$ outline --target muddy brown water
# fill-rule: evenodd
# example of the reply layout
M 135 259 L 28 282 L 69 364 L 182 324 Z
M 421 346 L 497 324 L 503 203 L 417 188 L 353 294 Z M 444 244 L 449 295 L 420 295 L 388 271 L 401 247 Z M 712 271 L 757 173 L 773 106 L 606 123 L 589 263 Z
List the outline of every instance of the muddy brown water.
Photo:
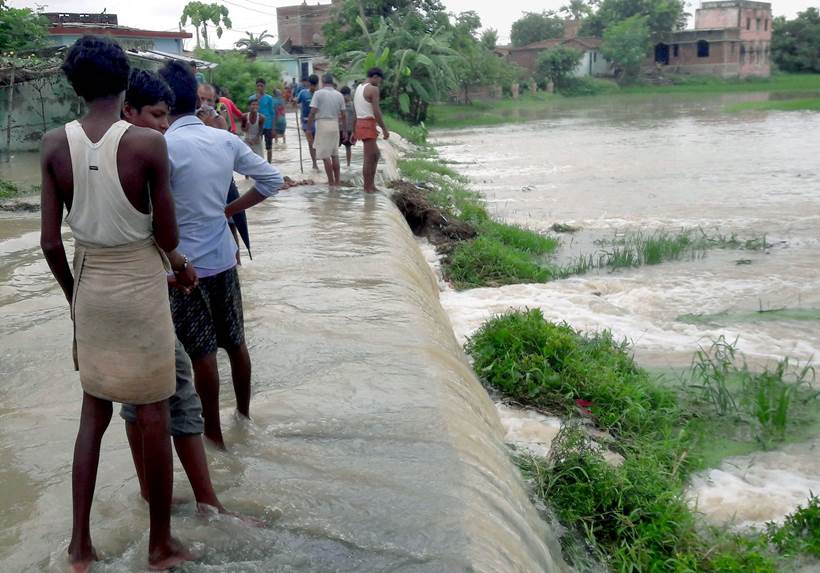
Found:
M 234 418 L 228 374 L 223 368 L 223 421 L 229 453 L 208 452 L 219 497 L 228 507 L 266 520 L 268 529 L 248 529 L 230 518 L 196 516 L 185 476 L 176 465 L 175 493 L 189 500 L 174 511 L 174 532 L 199 555 L 181 572 L 348 572 L 565 571 L 553 534 L 534 509 L 503 442 L 504 432 L 491 401 L 470 370 L 441 306 L 437 284 L 403 220 L 385 195 L 364 197 L 356 188 L 331 193 L 318 186 L 285 192 L 250 214 L 254 259 L 241 268 L 247 332 L 254 368 L 253 422 L 243 424 Z M 38 249 L 37 216 L 5 217 L 0 222 L 0 482 L 0 571 L 12 573 L 63 571 L 71 521 L 70 468 L 81 393 L 70 359 L 71 325 L 66 304 Z M 140 500 L 121 420 L 115 417 L 105 438 L 92 522 L 94 540 L 103 560 L 93 568 L 96 573 L 141 571 L 146 568 L 147 509 Z M 297 176 L 292 154 L 284 171 Z
M 725 112 L 736 102 L 768 98 L 767 94 L 734 95 L 639 96 L 577 99 L 540 112 L 540 118 L 521 125 L 434 132 L 442 155 L 468 176 L 485 197 L 491 210 L 502 219 L 546 231 L 556 222 L 582 227 L 577 235 L 563 235 L 559 261 L 596 250 L 595 241 L 625 233 L 702 228 L 706 233 L 747 238 L 765 235 L 775 246 L 763 252 L 714 249 L 703 258 L 615 272 L 603 271 L 552 283 L 455 292 L 446 288 L 441 298 L 461 342 L 490 317 L 512 308 L 541 308 L 548 319 L 567 322 L 582 330 L 611 330 L 616 337 L 630 339 L 641 364 L 664 369 L 688 367 L 696 349 L 721 335 L 736 343 L 751 363 L 757 366 L 787 357 L 817 366 L 820 355 L 820 112 Z M 692 492 L 701 511 L 714 522 L 748 526 L 779 519 L 820 489 L 820 438 L 789 446 L 780 451 L 728 459 L 721 467 L 696 478 Z

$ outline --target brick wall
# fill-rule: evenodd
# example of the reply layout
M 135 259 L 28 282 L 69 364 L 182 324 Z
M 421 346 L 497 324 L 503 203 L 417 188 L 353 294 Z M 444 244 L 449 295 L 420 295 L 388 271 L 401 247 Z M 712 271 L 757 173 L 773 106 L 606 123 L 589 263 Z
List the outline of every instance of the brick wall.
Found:
M 299 5 L 277 8 L 278 35 L 283 42 L 289 39 L 294 46 L 321 46 L 325 43 L 322 33 L 323 27 L 333 18 L 334 4 L 317 4 L 313 5 L 303 4 Z

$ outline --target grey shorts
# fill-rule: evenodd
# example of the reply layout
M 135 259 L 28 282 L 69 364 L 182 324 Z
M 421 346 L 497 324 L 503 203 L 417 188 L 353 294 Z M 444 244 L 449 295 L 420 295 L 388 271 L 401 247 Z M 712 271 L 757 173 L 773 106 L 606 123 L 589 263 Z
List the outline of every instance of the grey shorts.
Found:
M 204 430 L 201 402 L 193 383 L 193 374 L 190 360 L 179 340 L 177 338 L 175 351 L 176 361 L 176 392 L 169 400 L 171 423 L 171 436 L 176 437 L 182 437 L 202 434 Z M 120 416 L 128 423 L 137 423 L 136 406 L 124 404 L 120 411 Z

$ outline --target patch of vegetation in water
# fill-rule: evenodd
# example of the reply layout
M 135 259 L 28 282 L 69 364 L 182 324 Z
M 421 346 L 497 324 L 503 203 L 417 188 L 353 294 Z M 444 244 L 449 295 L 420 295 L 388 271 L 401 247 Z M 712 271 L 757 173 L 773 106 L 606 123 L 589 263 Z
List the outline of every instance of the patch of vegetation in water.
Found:
M 659 231 L 649 234 L 641 232 L 627 233 L 611 240 L 599 241 L 600 250 L 594 254 L 581 255 L 560 269 L 558 275 L 564 277 L 579 275 L 598 269 L 615 270 L 625 268 L 634 268 L 646 265 L 657 265 L 665 262 L 683 260 L 692 260 L 703 258 L 709 249 L 729 249 L 761 251 L 771 247 L 764 236 L 742 239 L 734 235 L 708 234 L 702 229 L 685 229 L 678 232 Z
M 539 310 L 513 311 L 486 322 L 465 346 L 482 381 L 523 404 L 565 413 L 570 419 L 554 443 L 549 459 L 522 457 L 516 460 L 533 487 L 534 495 L 552 507 L 562 524 L 585 537 L 594 555 L 612 571 L 707 572 L 734 573 L 787 571 L 795 555 L 814 555 L 819 530 L 811 528 L 817 518 L 817 498 L 810 499 L 807 507 L 788 517 L 782 527 L 770 525 L 765 532 L 741 535 L 724 529 L 703 527 L 685 497 L 686 480 L 693 471 L 704 467 L 703 446 L 714 439 L 716 425 L 739 416 L 756 425 L 763 439 L 752 444 L 765 448 L 785 438 L 793 426 L 799 424 L 797 401 L 804 400 L 808 408 L 817 401 L 806 382 L 814 372 L 785 363 L 756 374 L 737 362 L 733 348 L 723 340 L 697 354 L 688 383 L 676 388 L 664 385 L 634 362 L 628 343 L 615 341 L 609 333 L 583 334 L 566 325 L 547 322 Z M 599 444 L 590 440 L 590 424 L 615 439 Z M 613 465 L 602 455 L 606 446 L 623 456 L 623 464 Z
M 788 308 L 762 309 L 756 310 L 725 311 L 711 314 L 693 313 L 681 315 L 675 319 L 679 322 L 690 324 L 710 324 L 721 325 L 737 323 L 753 323 L 775 321 L 820 321 L 820 309 L 810 308 Z
M 774 100 L 764 101 L 739 103 L 727 107 L 727 111 L 731 112 L 754 111 L 820 111 L 820 98 L 803 98 L 799 99 Z
M 480 195 L 469 188 L 467 179 L 439 160 L 433 148 L 423 147 L 419 153 L 399 161 L 399 168 L 403 178 L 411 182 L 411 188 L 399 183 L 392 185 L 397 191 L 393 198 L 409 221 L 413 219 L 414 232 L 427 235 L 444 255 L 442 266 L 445 277 L 458 289 L 549 281 L 555 276 L 555 268 L 544 260 L 558 248 L 559 240 L 522 227 L 493 220 L 487 211 Z

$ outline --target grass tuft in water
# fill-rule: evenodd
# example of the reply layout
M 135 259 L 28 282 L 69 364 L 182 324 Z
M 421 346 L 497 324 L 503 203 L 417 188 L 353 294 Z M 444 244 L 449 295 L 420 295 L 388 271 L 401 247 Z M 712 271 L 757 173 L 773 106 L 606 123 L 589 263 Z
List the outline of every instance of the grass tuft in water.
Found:
M 546 282 L 553 277 L 553 270 L 534 261 L 531 253 L 508 245 L 497 237 L 480 236 L 476 239 L 459 243 L 445 259 L 444 263 L 445 277 L 452 282 L 456 289 L 463 289 L 513 284 Z
M 566 413 L 570 418 L 553 444 L 549 460 L 524 455 L 516 460 L 538 499 L 550 506 L 564 525 L 587 540 L 588 550 L 611 570 L 637 572 L 774 573 L 788 570 L 789 559 L 796 555 L 817 555 L 820 509 L 814 496 L 781 527 L 771 524 L 765 533 L 742 535 L 718 528 L 708 528 L 699 523 L 685 496 L 686 481 L 691 472 L 702 467 L 700 448 L 716 434 L 710 419 L 721 420 L 737 412 L 754 419 L 771 435 L 780 436 L 781 421 L 791 419 L 790 403 L 783 399 L 783 387 L 802 388 L 810 370 L 790 368 L 787 362 L 757 375 L 738 365 L 735 346 L 722 339 L 698 354 L 690 374 L 695 382 L 684 389 L 709 406 L 704 409 L 690 409 L 693 399 L 664 386 L 635 364 L 627 343 L 615 341 L 609 333 L 583 334 L 566 325 L 547 322 L 539 310 L 514 311 L 487 321 L 466 346 L 481 380 L 524 405 Z M 584 559 L 572 534 L 562 542 L 566 557 L 575 565 Z M 609 463 L 604 454 L 608 446 L 624 457 L 620 465 Z M 589 432 L 592 424 L 605 434 Z

